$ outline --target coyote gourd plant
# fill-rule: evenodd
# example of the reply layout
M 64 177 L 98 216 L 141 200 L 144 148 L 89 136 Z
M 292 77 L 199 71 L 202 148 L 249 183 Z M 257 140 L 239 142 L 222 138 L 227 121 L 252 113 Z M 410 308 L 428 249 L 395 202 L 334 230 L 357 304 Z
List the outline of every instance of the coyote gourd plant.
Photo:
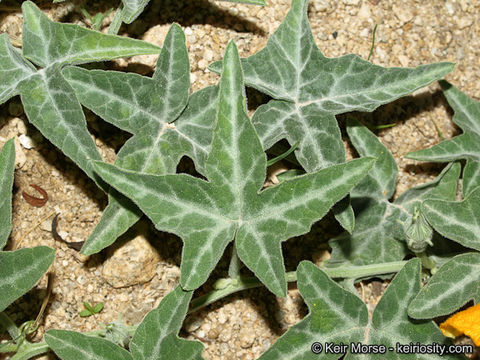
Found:
M 158 229 L 179 235 L 183 241 L 180 284 L 139 324 L 128 326 L 117 321 L 91 333 L 49 329 L 41 343 L 31 344 L 26 337 L 38 324 L 30 323 L 17 327 L 4 311 L 0 313 L 0 331 L 7 330 L 12 340 L 0 345 L 0 352 L 13 352 L 16 359 L 27 359 L 52 349 L 61 359 L 202 359 L 202 344 L 178 337 L 186 315 L 227 295 L 248 288 L 265 286 L 275 295 L 286 296 L 288 281 L 296 281 L 310 313 L 281 337 L 260 359 L 318 359 L 313 344 L 330 342 L 393 347 L 398 343 L 449 344 L 431 318 L 452 313 L 471 300 L 480 301 L 478 269 L 480 254 L 469 249 L 480 250 L 478 151 L 480 106 L 445 82 L 441 83 L 448 101 L 455 111 L 454 121 L 466 132 L 461 136 L 410 155 L 420 160 L 451 161 L 434 181 L 408 190 L 392 202 L 398 170 L 392 155 L 371 131 L 352 118 L 347 121 L 347 134 L 361 158 L 347 161 L 336 115 L 354 111 L 371 111 L 445 76 L 454 64 L 442 63 L 420 66 L 413 69 L 379 67 L 354 55 L 326 59 L 315 44 L 307 16 L 308 0 L 292 0 L 291 9 L 264 49 L 246 59 L 240 59 L 234 42 L 228 43 L 223 60 L 209 67 L 221 75 L 218 86 L 210 86 L 190 94 L 189 63 L 184 34 L 178 24 L 171 25 L 161 50 L 146 42 L 99 33 L 74 25 L 53 23 L 31 2 L 23 3 L 24 24 L 22 53 L 11 46 L 6 35 L 0 35 L 0 103 L 20 94 L 29 121 L 79 166 L 110 198 L 101 220 L 81 249 L 84 254 L 95 254 L 110 245 L 145 213 Z M 54 249 L 43 247 L 0 252 L 0 311 L 32 288 L 53 261 Z M 312 262 L 302 261 L 296 271 L 286 273 L 280 244 L 294 236 L 304 234 L 331 209 L 346 232 L 330 241 L 333 257 L 319 269 Z M 87 130 L 81 104 L 106 121 L 133 135 L 118 152 L 114 165 L 104 163 Z M 297 161 L 305 171 L 274 186 L 264 188 L 268 149 L 284 138 L 291 144 Z M 0 251 L 6 244 L 11 228 L 11 195 L 13 179 L 14 147 L 11 139 L 0 152 Z M 160 53 L 153 77 L 114 71 L 88 70 L 78 65 L 125 56 Z M 366 306 L 352 290 L 352 281 L 373 277 L 389 277 L 398 271 L 370 318 Z M 205 283 L 231 241 L 233 245 L 228 278 L 215 280 L 213 291 L 192 300 L 194 291 Z M 121 22 L 132 22 L 149 1 L 124 1 L 110 32 L 117 32 Z M 273 98 L 248 117 L 245 85 L 251 86 Z M 177 164 L 184 155 L 192 159 L 200 177 L 176 173 Z M 462 176 L 464 198 L 456 202 L 457 186 L 462 164 L 459 160 L 467 160 Z M 420 281 L 422 265 L 434 274 L 422 290 Z M 379 356 L 385 359 L 411 358 L 389 350 Z M 252 278 L 240 274 L 243 264 L 255 274 Z M 374 355 L 348 353 L 345 358 L 369 358 Z M 322 358 L 337 359 L 344 354 L 321 354 Z M 461 355 L 445 354 L 444 359 L 461 359 Z M 431 359 L 435 356 L 415 354 L 414 358 Z
M 287 139 L 290 144 L 299 144 L 295 154 L 298 161 L 308 173 L 345 161 L 345 151 L 335 115 L 353 111 L 372 111 L 381 105 L 392 101 L 432 82 L 442 77 L 453 69 L 453 63 L 443 63 L 421 66 L 414 69 L 398 68 L 385 68 L 371 64 L 355 55 L 348 55 L 337 58 L 328 58 L 323 55 L 315 43 L 307 16 L 308 0 L 293 0 L 290 11 L 278 29 L 269 39 L 266 47 L 257 53 L 242 61 L 246 84 L 271 96 L 272 100 L 258 108 L 252 120 L 262 141 L 263 146 L 267 149 L 282 139 Z M 347 202 L 343 202 L 334 211 L 338 220 L 347 231 L 352 232 L 354 225 L 353 211 Z M 209 68 L 214 71 L 219 71 L 221 63 L 214 63 Z
M 275 98 L 255 112 L 252 120 L 265 150 L 284 137 L 292 144 L 298 144 L 295 156 L 306 172 L 313 172 L 335 164 L 345 162 L 345 152 L 335 115 L 354 110 L 371 111 L 381 105 L 394 100 L 430 83 L 451 71 L 453 64 L 443 63 L 421 66 L 415 69 L 387 68 L 376 66 L 353 55 L 330 59 L 323 56 L 314 42 L 307 16 L 307 0 L 293 0 L 291 9 L 277 31 L 270 38 L 265 49 L 247 59 L 242 60 L 246 84 Z M 148 122 L 162 121 L 177 124 L 187 124 L 193 119 L 166 118 L 161 108 L 168 108 L 169 104 L 146 103 L 144 93 L 155 91 L 151 79 L 133 74 L 96 72 L 77 69 L 65 69 L 63 73 L 69 81 L 83 105 L 95 112 L 107 121 L 127 131 L 135 133 L 130 124 L 138 123 L 137 128 Z M 81 251 L 85 254 L 94 254 L 110 244 L 133 224 L 140 215 L 139 210 L 134 216 L 132 206 L 120 208 L 114 198 L 110 197 L 111 205 Z M 334 209 L 339 220 L 349 232 L 353 232 L 354 222 L 353 212 L 346 202 Z M 209 121 L 213 129 L 212 116 L 203 106 L 214 102 L 206 100 L 192 104 L 192 111 L 202 121 L 201 127 L 206 127 Z M 175 172 L 176 158 L 158 146 L 147 151 L 146 157 L 152 150 L 162 153 L 161 157 L 150 156 L 148 161 L 165 162 L 175 159 L 170 168 L 164 167 L 167 173 Z M 127 166 L 119 164 L 123 168 L 155 174 L 157 170 L 145 164 L 145 160 L 138 159 Z M 177 98 L 183 99 L 188 88 L 186 83 L 182 86 L 174 84 L 173 76 L 161 80 L 160 88 L 177 86 Z M 203 157 L 208 152 L 210 130 L 202 129 L 202 139 L 194 139 L 203 143 Z M 158 59 L 156 74 L 167 71 L 167 55 Z M 193 159 L 198 171 L 203 174 L 204 161 L 197 156 Z M 179 78 L 188 77 L 187 64 L 182 68 L 178 62 L 176 71 L 183 71 Z M 140 90 L 127 93 L 123 87 L 125 83 Z M 187 137 L 192 139 L 199 130 L 191 127 Z M 182 147 L 173 144 L 168 146 L 179 152 L 184 151 Z M 127 153 L 133 152 L 133 144 L 127 143 Z M 220 67 L 218 63 L 209 68 L 219 71 Z M 168 127 L 161 136 L 169 133 Z M 144 139 L 145 144 L 153 141 Z M 180 38 L 175 46 L 180 46 Z M 212 89 L 211 100 L 215 96 Z M 159 80 L 155 74 L 153 80 Z M 149 138 L 148 132 L 143 138 Z

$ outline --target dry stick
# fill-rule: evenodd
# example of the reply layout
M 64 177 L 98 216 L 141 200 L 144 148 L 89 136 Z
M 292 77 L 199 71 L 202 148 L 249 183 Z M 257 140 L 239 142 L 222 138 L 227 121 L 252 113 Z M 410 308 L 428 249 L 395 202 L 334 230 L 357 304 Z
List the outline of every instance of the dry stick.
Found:
M 55 214 L 56 212 L 55 210 L 51 210 L 53 211 L 40 220 L 31 228 L 21 237 L 17 244 L 12 248 L 17 249 L 18 249 L 25 238 L 42 223 Z
M 54 274 L 51 272 L 47 274 L 47 285 L 46 294 L 44 298 L 42 303 L 41 308 L 34 322 L 34 329 L 38 328 L 39 325 L 47 305 L 52 291 L 53 285 Z
M 373 30 L 372 43 L 369 55 L 367 59 L 368 60 L 370 60 L 371 55 L 372 56 L 374 48 L 375 40 L 375 36 L 377 28 L 378 23 L 377 25 L 376 23 Z

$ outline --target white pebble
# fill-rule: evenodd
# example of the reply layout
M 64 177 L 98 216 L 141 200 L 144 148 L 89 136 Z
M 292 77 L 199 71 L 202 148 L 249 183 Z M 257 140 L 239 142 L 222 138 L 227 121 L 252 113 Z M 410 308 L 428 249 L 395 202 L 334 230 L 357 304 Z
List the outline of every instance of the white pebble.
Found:
M 32 139 L 28 136 L 24 134 L 23 134 L 18 137 L 20 142 L 23 147 L 27 149 L 31 149 L 34 147 L 34 143 Z
M 25 153 L 24 153 L 18 137 L 15 137 L 15 168 L 17 169 L 21 169 L 25 164 L 27 160 L 26 157 Z
M 343 3 L 346 5 L 351 5 L 355 6 L 359 5 L 360 1 L 361 0 L 343 0 Z
M 197 79 L 197 77 L 195 73 L 190 73 L 190 83 L 193 84 Z

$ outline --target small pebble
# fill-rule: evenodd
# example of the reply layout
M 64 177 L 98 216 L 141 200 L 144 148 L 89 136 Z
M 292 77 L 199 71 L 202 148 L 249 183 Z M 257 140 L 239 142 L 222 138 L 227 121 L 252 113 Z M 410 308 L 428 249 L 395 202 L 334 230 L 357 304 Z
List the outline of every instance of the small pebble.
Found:
M 34 141 L 28 136 L 24 134 L 22 134 L 18 137 L 21 144 L 25 149 L 30 149 L 34 148 Z

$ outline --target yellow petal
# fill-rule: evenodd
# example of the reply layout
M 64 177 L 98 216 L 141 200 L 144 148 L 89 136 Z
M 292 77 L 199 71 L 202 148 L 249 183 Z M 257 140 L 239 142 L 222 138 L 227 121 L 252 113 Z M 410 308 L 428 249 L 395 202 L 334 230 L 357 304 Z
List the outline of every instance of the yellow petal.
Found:
M 457 313 L 452 316 L 439 326 L 444 335 L 448 337 L 455 337 L 464 334 L 472 339 L 472 340 L 476 346 L 480 346 L 480 303 L 463 311 Z

